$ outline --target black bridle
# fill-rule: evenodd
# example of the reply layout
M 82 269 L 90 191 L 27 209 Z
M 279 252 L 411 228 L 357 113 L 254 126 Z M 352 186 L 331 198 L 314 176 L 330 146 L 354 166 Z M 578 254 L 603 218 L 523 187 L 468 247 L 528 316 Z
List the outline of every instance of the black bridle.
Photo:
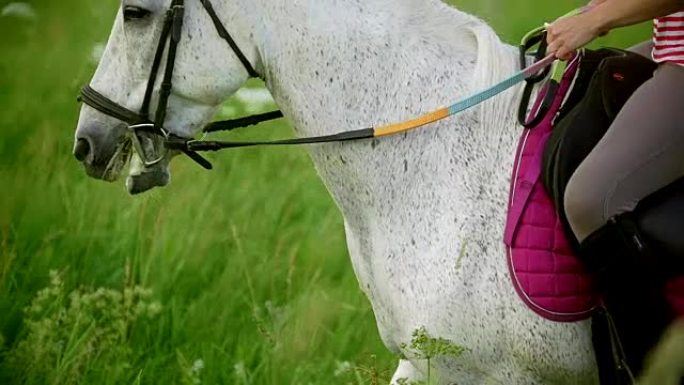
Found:
M 88 85 L 81 90 L 79 100 L 93 108 L 107 115 L 127 123 L 131 134 L 131 138 L 134 147 L 144 164 L 149 167 L 160 162 L 164 156 L 154 159 L 149 156 L 142 145 L 141 134 L 149 134 L 162 136 L 165 142 L 165 148 L 180 150 L 207 170 L 212 168 L 210 163 L 187 145 L 190 140 L 173 135 L 164 128 L 169 98 L 172 88 L 172 81 L 178 44 L 180 42 L 184 16 L 184 0 L 174 0 L 166 14 L 161 34 L 154 58 L 143 101 L 139 112 L 133 111 L 111 100 Z M 250 77 L 259 77 L 259 75 L 223 25 L 219 19 L 209 0 L 199 0 L 213 22 L 220 37 L 226 41 L 245 68 Z M 243 118 L 212 123 L 205 127 L 204 132 L 226 131 L 280 118 L 284 115 L 279 110 Z M 149 119 L 151 102 L 161 63 L 168 44 L 168 49 L 165 68 L 161 85 L 158 102 L 153 120 Z

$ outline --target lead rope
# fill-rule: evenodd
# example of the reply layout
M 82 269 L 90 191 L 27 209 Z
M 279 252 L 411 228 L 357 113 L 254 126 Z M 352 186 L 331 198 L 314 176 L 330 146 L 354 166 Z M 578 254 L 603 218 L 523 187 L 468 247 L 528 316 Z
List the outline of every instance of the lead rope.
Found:
M 243 142 L 186 140 L 181 138 L 172 138 L 167 141 L 167 148 L 200 152 L 211 151 L 218 151 L 223 149 L 262 146 L 274 146 L 312 144 L 376 138 L 393 135 L 409 131 L 444 119 L 464 111 L 481 103 L 507 90 L 533 76 L 550 65 L 556 60 L 553 55 L 549 55 L 512 76 L 489 88 L 454 104 L 448 107 L 444 107 L 410 120 L 378 127 L 373 127 L 343 132 L 336 134 L 321 136 L 270 141 L 247 141 Z M 219 127 L 224 122 L 219 122 L 213 127 Z
M 537 55 L 537 61 L 509 78 L 489 88 L 448 107 L 438 109 L 410 120 L 379 127 L 373 127 L 343 132 L 336 134 L 304 138 L 289 139 L 270 141 L 246 141 L 242 142 L 220 141 L 189 140 L 181 138 L 170 138 L 166 144 L 169 148 L 183 151 L 187 150 L 200 152 L 217 151 L 224 149 L 260 146 L 278 146 L 311 144 L 368 139 L 394 135 L 412 130 L 447 118 L 477 105 L 503 92 L 524 81 L 528 80 L 532 83 L 538 82 L 548 74 L 548 68 L 552 66 L 552 81 L 561 76 L 566 66 L 552 55 L 545 56 Z M 222 131 L 227 131 L 283 117 L 280 111 L 272 112 L 250 117 L 221 122 L 212 123 L 205 128 L 204 133 Z M 258 75 L 249 62 L 222 25 L 208 0 L 200 0 L 205 7 L 220 34 L 234 50 L 250 75 Z M 525 65 L 525 52 L 535 44 L 527 45 L 525 41 L 541 35 L 537 42 L 542 44 L 541 52 L 544 51 L 546 25 L 530 31 L 523 40 L 521 47 L 522 52 L 521 67 Z M 589 7 L 582 7 L 573 10 L 562 17 L 570 17 L 586 11 Z M 553 96 L 551 91 L 547 97 Z

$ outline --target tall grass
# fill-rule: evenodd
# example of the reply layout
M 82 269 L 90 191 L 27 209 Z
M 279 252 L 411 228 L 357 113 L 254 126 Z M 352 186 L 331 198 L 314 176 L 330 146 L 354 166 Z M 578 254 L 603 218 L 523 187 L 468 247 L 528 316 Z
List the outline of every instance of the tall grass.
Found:
M 57 384 L 61 383 L 134 384 L 312 384 L 386 382 L 396 360 L 380 343 L 368 302 L 361 294 L 348 261 L 340 217 L 303 149 L 247 149 L 212 156 L 218 169 L 209 173 L 184 160 L 175 161 L 171 186 L 132 199 L 120 184 L 106 184 L 88 179 L 70 154 L 78 107 L 74 100 L 78 89 L 93 74 L 93 48 L 106 39 L 118 1 L 33 0 L 36 19 L 0 17 L 0 297 L 0 384 Z M 578 4 L 574 1 L 488 1 L 462 0 L 455 3 L 491 22 L 510 42 L 527 29 Z M 237 135 L 287 136 L 292 133 L 284 124 L 266 124 L 261 131 Z M 635 42 L 643 31 L 610 37 L 614 45 Z M 229 105 L 238 115 L 248 107 L 233 99 Z M 127 289 L 138 293 L 125 305 Z M 143 309 L 137 316 L 127 313 L 138 305 Z

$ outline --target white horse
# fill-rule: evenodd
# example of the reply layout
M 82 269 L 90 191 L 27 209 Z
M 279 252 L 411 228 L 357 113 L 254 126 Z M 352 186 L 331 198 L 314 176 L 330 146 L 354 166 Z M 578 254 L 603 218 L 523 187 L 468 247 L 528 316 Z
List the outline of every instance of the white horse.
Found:
M 383 139 L 310 146 L 310 151 L 319 173 L 343 214 L 349 251 L 361 289 L 367 294 L 375 313 L 379 332 L 387 348 L 402 357 L 392 381 L 422 381 L 427 373 L 427 361 L 407 346 L 415 330 L 424 326 L 429 336 L 445 338 L 468 350 L 460 357 L 437 357 L 429 363 L 440 384 L 593 384 L 598 382 L 588 322 L 567 324 L 545 321 L 527 308 L 514 292 L 508 272 L 502 238 L 511 170 L 518 133 L 513 113 L 520 90 L 513 90 L 469 111 L 411 133 Z M 300 136 L 320 135 L 405 120 L 479 91 L 516 71 L 516 50 L 502 43 L 492 30 L 480 20 L 434 0 L 215 0 L 217 14 L 265 81 L 267 87 Z M 247 73 L 232 51 L 218 35 L 198 0 L 186 0 L 185 26 L 179 48 L 165 127 L 182 136 L 194 135 L 211 117 L 218 105 L 247 81 Z M 171 0 L 123 0 L 129 20 L 118 14 L 104 56 L 91 84 L 106 96 L 134 111 L 140 107 L 163 18 Z M 116 151 L 125 128 L 121 123 L 86 106 L 82 108 L 76 136 L 88 142 L 88 155 L 82 158 L 90 176 L 115 180 L 125 162 L 125 154 Z

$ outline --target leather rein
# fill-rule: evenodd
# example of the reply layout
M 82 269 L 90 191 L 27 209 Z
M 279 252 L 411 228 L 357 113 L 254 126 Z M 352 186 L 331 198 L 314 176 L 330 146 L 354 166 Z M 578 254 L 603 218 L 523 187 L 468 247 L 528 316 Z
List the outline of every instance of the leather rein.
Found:
M 339 142 L 388 136 L 408 131 L 449 117 L 483 102 L 523 81 L 538 78 L 540 73 L 555 61 L 554 56 L 538 57 L 536 62 L 510 77 L 483 91 L 462 100 L 448 107 L 444 107 L 407 121 L 379 127 L 372 127 L 321 136 L 269 141 L 243 141 L 239 142 L 195 140 L 191 138 L 183 138 L 173 134 L 164 128 L 169 98 L 172 90 L 172 80 L 175 64 L 177 47 L 181 40 L 185 6 L 183 0 L 173 0 L 169 9 L 166 13 L 161 35 L 155 54 L 142 105 L 139 112 L 133 111 L 117 103 L 95 90 L 89 85 L 83 86 L 78 100 L 106 115 L 127 123 L 134 149 L 146 167 L 154 166 L 164 159 L 164 155 L 155 158 L 147 155 L 143 143 L 142 135 L 154 135 L 163 138 L 165 149 L 181 151 L 205 169 L 212 169 L 212 164 L 198 152 L 215 151 L 224 149 L 257 146 L 273 146 Z M 199 0 L 212 21 L 219 35 L 231 48 L 251 78 L 261 77 L 257 72 L 218 18 L 210 0 Z M 274 111 L 241 118 L 210 123 L 202 131 L 206 133 L 232 130 L 282 118 L 282 111 Z M 165 67 L 158 100 L 153 120 L 149 118 L 151 101 L 159 71 L 167 44 L 168 48 Z

